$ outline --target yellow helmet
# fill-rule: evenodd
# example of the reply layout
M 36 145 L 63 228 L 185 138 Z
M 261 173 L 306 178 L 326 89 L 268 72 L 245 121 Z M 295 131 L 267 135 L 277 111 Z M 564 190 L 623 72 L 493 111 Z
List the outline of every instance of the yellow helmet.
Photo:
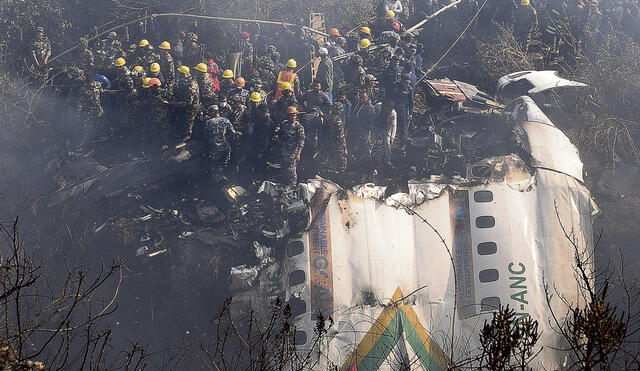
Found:
M 125 59 L 121 57 L 120 57 L 116 59 L 114 63 L 116 67 L 124 66 L 126 63 Z
M 163 41 L 159 46 L 160 49 L 169 50 L 171 49 L 170 43 L 167 41 Z
M 361 26 L 360 32 L 366 34 L 371 35 L 371 31 L 369 27 L 365 26 L 363 26 L 362 28 Z
M 160 72 L 160 65 L 158 63 L 154 62 L 155 63 L 151 63 L 150 67 L 150 71 L 156 73 L 156 72 Z
M 152 78 L 148 78 L 146 77 L 142 79 L 142 87 L 145 88 L 149 88 L 149 82 L 151 79 Z
M 144 39 L 140 40 L 140 41 L 138 45 L 140 47 L 145 47 L 149 45 L 149 44 L 148 40 Z
M 195 66 L 195 70 L 205 73 L 208 71 L 206 64 L 202 63 L 200 63 Z
M 227 79 L 235 77 L 234 76 L 234 74 L 232 70 L 228 69 L 224 71 L 222 77 Z
M 250 96 L 250 101 L 253 102 L 257 103 L 261 101 L 262 99 L 261 94 L 257 92 L 252 92 Z
M 190 73 L 190 71 L 189 67 L 183 65 L 178 68 L 178 71 L 186 75 Z
M 395 12 L 392 10 L 387 10 L 385 14 L 385 19 L 389 20 L 390 19 L 394 18 L 395 16 Z
M 280 90 L 284 91 L 285 90 L 289 90 L 293 87 L 292 86 L 290 82 L 281 82 L 280 85 Z
M 144 70 L 145 69 L 141 66 L 137 65 L 138 66 L 133 67 L 133 71 L 136 72 L 140 72 Z
M 359 45 L 360 49 L 364 49 L 368 48 L 371 44 L 371 41 L 368 39 L 365 38 L 361 40 Z
M 526 6 L 530 5 L 530 0 L 521 0 L 521 4 L 522 6 Z
M 297 114 L 298 112 L 297 108 L 294 106 L 289 106 L 286 110 L 287 114 Z
M 296 68 L 297 66 L 297 61 L 296 63 L 295 59 L 289 59 L 286 64 L 287 67 L 292 68 Z

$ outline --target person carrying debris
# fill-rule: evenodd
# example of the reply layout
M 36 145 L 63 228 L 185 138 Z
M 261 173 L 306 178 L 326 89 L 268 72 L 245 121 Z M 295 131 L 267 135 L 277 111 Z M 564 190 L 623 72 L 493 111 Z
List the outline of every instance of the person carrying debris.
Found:
M 179 132 L 178 134 L 184 141 L 191 136 L 194 123 L 200 109 L 199 90 L 198 83 L 192 78 L 189 67 L 183 65 L 177 69 L 182 74 L 176 83 L 172 104 L 175 108 L 174 114 L 174 119 L 177 124 Z
M 218 105 L 213 105 L 207 109 L 207 119 L 204 123 L 203 128 L 203 138 L 207 145 L 207 171 L 212 180 L 217 181 L 223 180 L 226 173 L 228 164 L 230 159 L 231 149 L 231 143 L 234 139 L 235 135 L 235 131 L 230 121 L 226 118 L 220 116 Z
M 287 119 L 283 121 L 271 144 L 271 154 L 268 166 L 268 178 L 273 181 L 286 185 L 294 186 L 297 182 L 297 165 L 300 160 L 301 153 L 304 146 L 305 136 L 304 129 L 298 120 L 297 116 L 298 112 L 295 106 L 291 106 L 286 109 Z

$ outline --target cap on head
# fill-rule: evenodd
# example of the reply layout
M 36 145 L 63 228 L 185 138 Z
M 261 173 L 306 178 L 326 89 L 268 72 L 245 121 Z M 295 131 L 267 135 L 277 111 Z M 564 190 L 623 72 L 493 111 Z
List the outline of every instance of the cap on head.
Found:
M 368 39 L 365 38 L 361 40 L 359 45 L 360 49 L 364 49 L 368 48 L 371 44 L 371 41 Z
M 240 33 L 241 37 L 246 40 L 248 40 L 250 37 L 250 33 L 245 31 L 244 31 Z
M 156 86 L 160 87 L 162 84 L 160 80 L 161 79 L 155 78 L 150 78 L 149 80 L 148 78 L 147 84 L 149 87 Z
M 263 100 L 262 99 L 261 94 L 257 92 L 252 92 L 250 96 L 250 101 L 256 103 L 257 103 Z
M 239 77 L 235 79 L 235 84 L 240 87 L 244 87 L 246 84 L 246 82 L 244 78 L 243 77 Z
M 219 109 L 218 105 L 212 105 L 208 108 L 207 112 L 210 114 L 216 113 L 219 112 Z
M 329 53 L 327 48 L 323 47 L 320 47 L 318 51 L 319 55 L 324 56 L 328 55 L 328 53 Z
M 151 63 L 150 67 L 150 71 L 155 73 L 160 72 L 160 65 L 158 63 L 154 62 L 155 63 Z
M 360 32 L 368 35 L 371 35 L 371 31 L 369 27 L 365 26 L 364 26 L 360 28 Z
M 140 40 L 140 41 L 138 45 L 140 47 L 145 47 L 149 45 L 149 41 L 145 39 L 144 39 Z
M 183 65 L 178 68 L 178 71 L 184 74 L 184 75 L 188 75 L 190 72 L 190 68 L 187 66 L 186 66 Z
M 202 73 L 206 73 L 208 70 L 208 69 L 205 63 L 199 63 L 195 66 L 195 70 L 202 72 Z
M 295 59 L 289 59 L 286 64 L 287 67 L 292 68 L 296 68 L 297 66 L 297 61 L 296 63 Z
M 294 106 L 289 106 L 286 111 L 288 115 L 289 114 L 297 114 L 298 112 L 297 108 Z
M 234 74 L 232 70 L 228 69 L 223 71 L 222 77 L 226 79 L 229 79 L 234 77 Z
M 339 37 L 340 35 L 340 33 L 338 29 L 334 27 L 329 30 L 329 35 L 332 36 Z
M 281 82 L 279 88 L 283 91 L 287 90 L 291 90 L 292 86 L 290 82 L 288 82 L 284 81 L 286 82 Z
M 390 19 L 394 18 L 396 14 L 395 13 L 393 10 L 387 10 L 385 14 L 385 19 L 389 20 Z
M 125 65 L 126 63 L 125 59 L 121 57 L 119 58 L 117 58 L 114 63 L 116 65 L 114 66 L 120 67 Z
M 167 41 L 163 41 L 159 46 L 160 49 L 166 50 L 170 50 L 171 48 L 171 46 L 169 42 Z
M 40 26 L 41 27 L 36 27 L 35 31 L 37 32 L 35 33 L 44 33 L 44 28 Z

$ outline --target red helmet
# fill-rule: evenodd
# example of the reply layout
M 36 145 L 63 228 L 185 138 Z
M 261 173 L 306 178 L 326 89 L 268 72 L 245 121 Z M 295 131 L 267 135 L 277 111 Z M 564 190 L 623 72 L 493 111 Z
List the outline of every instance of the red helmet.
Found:
M 155 78 L 150 78 L 147 83 L 147 84 L 149 87 L 154 86 L 161 86 L 162 84 L 160 80 L 161 79 Z

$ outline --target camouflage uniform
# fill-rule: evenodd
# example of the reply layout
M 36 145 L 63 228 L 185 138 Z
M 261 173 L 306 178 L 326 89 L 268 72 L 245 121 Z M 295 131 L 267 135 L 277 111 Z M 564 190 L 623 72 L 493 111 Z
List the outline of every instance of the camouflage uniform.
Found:
M 257 63 L 259 75 L 260 79 L 264 82 L 269 86 L 273 85 L 276 78 L 274 71 L 274 63 L 270 55 L 265 55 L 258 58 Z
M 343 123 L 339 116 L 342 110 L 342 103 L 335 103 L 332 107 L 332 111 L 331 116 L 324 120 L 323 124 L 320 129 L 318 146 L 319 172 L 321 176 L 335 179 L 346 171 L 347 163 L 347 149 Z
M 184 52 L 184 60 L 183 64 L 187 65 L 194 66 L 201 62 L 203 58 L 202 53 L 202 47 L 198 42 L 193 41 L 186 44 Z
M 297 182 L 297 162 L 296 155 L 298 150 L 302 149 L 304 145 L 305 135 L 303 126 L 297 121 L 293 122 L 289 120 L 285 120 L 281 125 L 272 144 L 272 149 L 274 158 L 273 160 L 280 165 L 280 171 L 274 171 L 269 178 L 277 182 L 288 185 L 295 185 Z
M 235 136 L 235 132 L 229 120 L 223 117 L 213 117 L 205 122 L 203 128 L 203 135 L 207 145 L 207 159 L 209 176 L 217 180 L 221 180 L 226 171 L 230 159 L 231 147 L 231 143 Z
M 102 51 L 106 57 L 106 64 L 112 64 L 116 58 L 122 56 L 124 53 L 122 48 L 122 43 L 116 39 L 102 39 L 98 44 L 98 50 Z
M 31 49 L 31 55 L 34 56 L 37 61 L 39 66 L 43 66 L 46 60 L 51 54 L 51 45 L 49 40 L 44 34 L 41 38 L 37 38 L 32 42 Z
M 142 140 L 158 147 L 169 142 L 172 132 L 171 126 L 168 119 L 168 106 L 164 103 L 165 99 L 165 92 L 159 88 L 157 92 L 155 92 L 150 88 L 142 90 L 140 99 L 139 122 L 141 129 Z
M 160 61 L 160 56 L 154 52 L 152 46 L 148 46 L 146 47 L 138 47 L 135 52 L 133 56 L 131 56 L 130 61 L 133 65 L 139 65 L 144 67 L 148 67 L 152 63 Z
M 191 136 L 192 131 L 195 120 L 200 110 L 199 90 L 198 83 L 190 76 L 179 78 L 174 89 L 174 100 L 173 105 L 177 107 L 174 113 L 175 118 L 178 122 L 178 129 L 183 137 Z
M 173 58 L 170 53 L 166 52 L 167 53 L 161 53 L 160 56 L 159 63 L 166 79 L 167 85 L 167 89 L 170 93 L 172 91 L 176 76 L 175 68 L 176 69 Z
M 86 114 L 94 118 L 99 118 L 103 116 L 104 112 L 101 103 L 101 94 L 102 90 L 100 85 L 101 84 L 95 81 L 91 81 L 84 83 L 79 87 L 78 94 L 78 98 L 76 106 L 76 111 Z
M 529 5 L 519 5 L 513 10 L 514 26 L 514 34 L 518 42 L 526 52 L 528 50 L 530 42 L 538 25 L 538 21 L 536 9 Z
M 199 87 L 200 101 L 202 107 L 207 108 L 213 104 L 214 96 L 213 89 L 213 85 L 211 77 L 208 73 L 203 73 L 196 70 L 196 74 L 195 78 Z
M 81 44 L 79 51 L 78 65 L 85 71 L 95 71 L 95 58 L 93 52 L 89 49 L 87 44 L 86 39 L 82 38 L 80 42 Z

